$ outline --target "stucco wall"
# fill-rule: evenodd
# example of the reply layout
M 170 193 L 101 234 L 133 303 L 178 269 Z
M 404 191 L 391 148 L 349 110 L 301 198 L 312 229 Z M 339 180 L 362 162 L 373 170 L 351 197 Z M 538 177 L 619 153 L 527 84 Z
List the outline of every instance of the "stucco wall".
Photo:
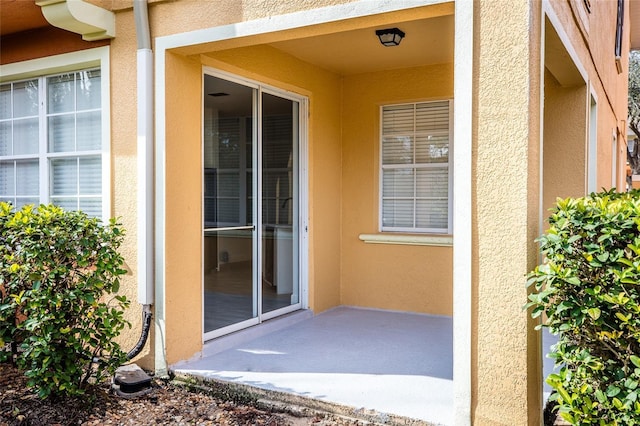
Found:
M 618 74 L 615 63 L 615 28 L 614 23 L 617 16 L 617 2 L 611 1 L 592 2 L 592 12 L 590 16 L 590 29 L 588 33 L 588 38 L 592 48 L 593 62 L 592 66 L 597 69 L 598 77 L 601 81 L 602 87 L 607 87 L 613 109 L 619 112 L 625 111 L 627 107 L 627 100 L 626 95 L 628 83 L 626 73 Z M 629 36 L 622 37 L 622 49 L 621 66 L 623 70 L 628 70 L 628 57 L 624 53 L 630 51 Z M 636 27 L 640 24 L 636 22 L 629 22 L 629 2 L 625 1 L 625 21 L 623 26 L 628 36 L 630 24 Z M 626 119 L 625 115 L 617 119 Z
M 548 215 L 548 211 L 555 203 L 557 198 L 580 197 L 586 195 L 586 176 L 587 168 L 586 159 L 587 137 L 587 94 L 585 85 L 574 87 L 562 87 L 550 73 L 546 71 L 544 82 L 544 131 L 543 186 L 544 190 L 543 207 L 543 212 Z
M 540 425 L 541 389 L 539 335 L 533 330 L 527 313 L 521 309 L 527 298 L 525 273 L 536 263 L 537 253 L 533 238 L 538 233 L 539 179 L 539 101 L 540 97 L 539 56 L 539 15 L 528 2 L 508 2 L 483 1 L 475 3 L 474 127 L 473 206 L 473 275 L 474 295 L 472 353 L 472 416 L 474 425 Z
M 131 329 L 125 329 L 121 336 L 121 346 L 128 351 L 134 347 L 141 333 L 141 307 L 138 302 L 137 287 L 137 150 L 137 104 L 135 100 L 136 86 L 136 67 L 132 65 L 132 58 L 135 58 L 136 43 L 132 12 L 128 12 L 117 17 L 118 37 L 112 40 L 110 60 L 111 68 L 111 92 L 104 95 L 111 97 L 111 169 L 112 183 L 111 187 L 112 215 L 122 222 L 126 231 L 126 238 L 121 250 L 131 273 L 121 287 L 120 292 L 125 294 L 132 302 L 124 317 L 133 325 Z M 153 357 L 147 344 L 137 361 L 146 368 L 153 368 Z
M 373 234 L 378 233 L 380 147 L 379 143 L 380 127 L 379 118 L 381 105 L 422 100 L 449 99 L 453 97 L 453 64 L 443 64 L 416 68 L 352 75 L 344 78 L 343 101 L 343 117 L 342 172 L 343 180 L 341 286 L 341 304 L 446 315 L 452 315 L 452 247 L 416 246 L 366 244 L 357 237 L 362 233 Z
M 351 2 L 356 0 L 317 0 L 283 1 L 245 0 L 209 1 L 176 0 L 178 1 L 160 1 L 151 3 L 149 15 L 154 36 L 160 36 L 245 21 L 304 10 Z M 115 0 L 112 6 L 107 4 L 106 8 L 116 8 L 131 7 L 132 0 Z
M 560 25 L 563 41 L 571 51 L 571 61 L 575 61 L 577 66 L 583 70 L 588 90 L 595 96 L 598 111 L 597 126 L 597 189 L 616 187 L 624 189 L 624 164 L 626 160 L 625 145 L 626 147 L 625 127 L 627 104 L 627 79 L 628 59 L 625 53 L 629 51 L 629 38 L 625 36 L 622 40 L 622 55 L 620 63 L 623 72 L 619 73 L 616 66 L 615 53 L 615 25 L 617 13 L 617 2 L 613 1 L 591 2 L 591 13 L 583 12 L 584 6 L 582 2 L 572 1 L 570 2 L 550 2 L 546 4 L 557 20 L 556 25 Z M 618 134 L 617 159 L 616 165 L 618 169 L 615 185 L 612 181 L 613 154 L 612 135 Z M 630 25 L 627 6 L 625 13 L 623 27 L 628 35 Z M 575 16 L 583 16 L 576 21 Z
M 201 349 L 202 335 L 202 166 L 201 90 L 202 73 L 200 63 L 181 56 L 168 53 L 166 57 L 166 147 L 165 154 L 166 186 L 164 210 L 165 214 L 165 292 L 166 356 L 169 363 L 188 358 Z

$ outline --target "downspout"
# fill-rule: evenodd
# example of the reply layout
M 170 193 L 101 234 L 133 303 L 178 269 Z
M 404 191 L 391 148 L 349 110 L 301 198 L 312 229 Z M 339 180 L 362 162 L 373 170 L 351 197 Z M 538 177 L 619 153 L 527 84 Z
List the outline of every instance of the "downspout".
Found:
M 134 348 L 127 354 L 127 358 L 131 359 L 140 353 L 144 346 L 148 337 L 152 322 L 151 306 L 154 302 L 153 269 L 153 130 L 153 65 L 147 0 L 134 0 L 133 6 L 137 39 L 137 150 L 138 185 L 137 187 L 138 237 L 137 241 L 138 253 L 138 302 L 143 305 L 143 321 L 140 339 Z

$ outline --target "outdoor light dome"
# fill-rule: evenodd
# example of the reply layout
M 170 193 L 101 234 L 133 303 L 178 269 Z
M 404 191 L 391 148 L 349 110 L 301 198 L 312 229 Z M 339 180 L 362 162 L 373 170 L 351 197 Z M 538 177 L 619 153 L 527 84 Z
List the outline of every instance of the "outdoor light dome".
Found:
M 376 34 L 379 39 L 381 44 L 388 47 L 392 46 L 396 46 L 400 44 L 401 40 L 404 38 L 405 34 L 404 32 L 397 28 L 390 28 L 388 29 L 376 30 Z

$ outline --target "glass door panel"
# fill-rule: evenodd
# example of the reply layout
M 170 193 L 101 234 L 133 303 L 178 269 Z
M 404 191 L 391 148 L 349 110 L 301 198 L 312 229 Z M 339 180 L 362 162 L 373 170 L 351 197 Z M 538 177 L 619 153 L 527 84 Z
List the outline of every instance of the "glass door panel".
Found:
M 255 252 L 254 194 L 253 164 L 256 128 L 255 123 L 255 107 L 256 89 L 211 76 L 204 75 L 204 130 L 203 211 L 204 333 L 220 331 L 222 335 L 225 329 L 250 320 L 258 318 L 258 294 L 254 279 L 256 267 Z
M 262 321 L 300 308 L 299 257 L 299 119 L 300 103 L 263 90 L 259 85 L 249 86 L 209 75 L 204 75 L 203 134 L 203 272 L 204 338 L 209 339 L 238 330 Z
M 261 290 L 262 314 L 299 303 L 298 262 L 298 175 L 298 119 L 299 103 L 291 100 L 267 93 L 262 93 L 261 142 L 261 162 L 262 238 L 261 244 L 262 250 L 262 286 Z

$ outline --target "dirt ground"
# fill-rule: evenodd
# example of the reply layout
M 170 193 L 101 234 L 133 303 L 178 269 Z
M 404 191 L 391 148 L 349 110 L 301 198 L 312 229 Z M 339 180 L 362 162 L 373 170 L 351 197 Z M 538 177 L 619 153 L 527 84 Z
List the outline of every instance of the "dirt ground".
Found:
M 250 405 L 221 400 L 199 392 L 193 392 L 170 381 L 153 379 L 153 392 L 142 397 L 130 400 L 117 397 L 109 391 L 110 387 L 108 383 L 94 386 L 83 399 L 73 398 L 40 400 L 31 389 L 26 387 L 26 379 L 20 372 L 9 364 L 0 364 L 0 425 L 60 426 L 65 425 L 243 425 L 289 426 L 315 425 L 319 426 L 332 425 L 354 426 L 372 424 L 364 421 L 343 418 L 321 413 L 299 417 L 284 413 L 278 413 L 259 409 Z

